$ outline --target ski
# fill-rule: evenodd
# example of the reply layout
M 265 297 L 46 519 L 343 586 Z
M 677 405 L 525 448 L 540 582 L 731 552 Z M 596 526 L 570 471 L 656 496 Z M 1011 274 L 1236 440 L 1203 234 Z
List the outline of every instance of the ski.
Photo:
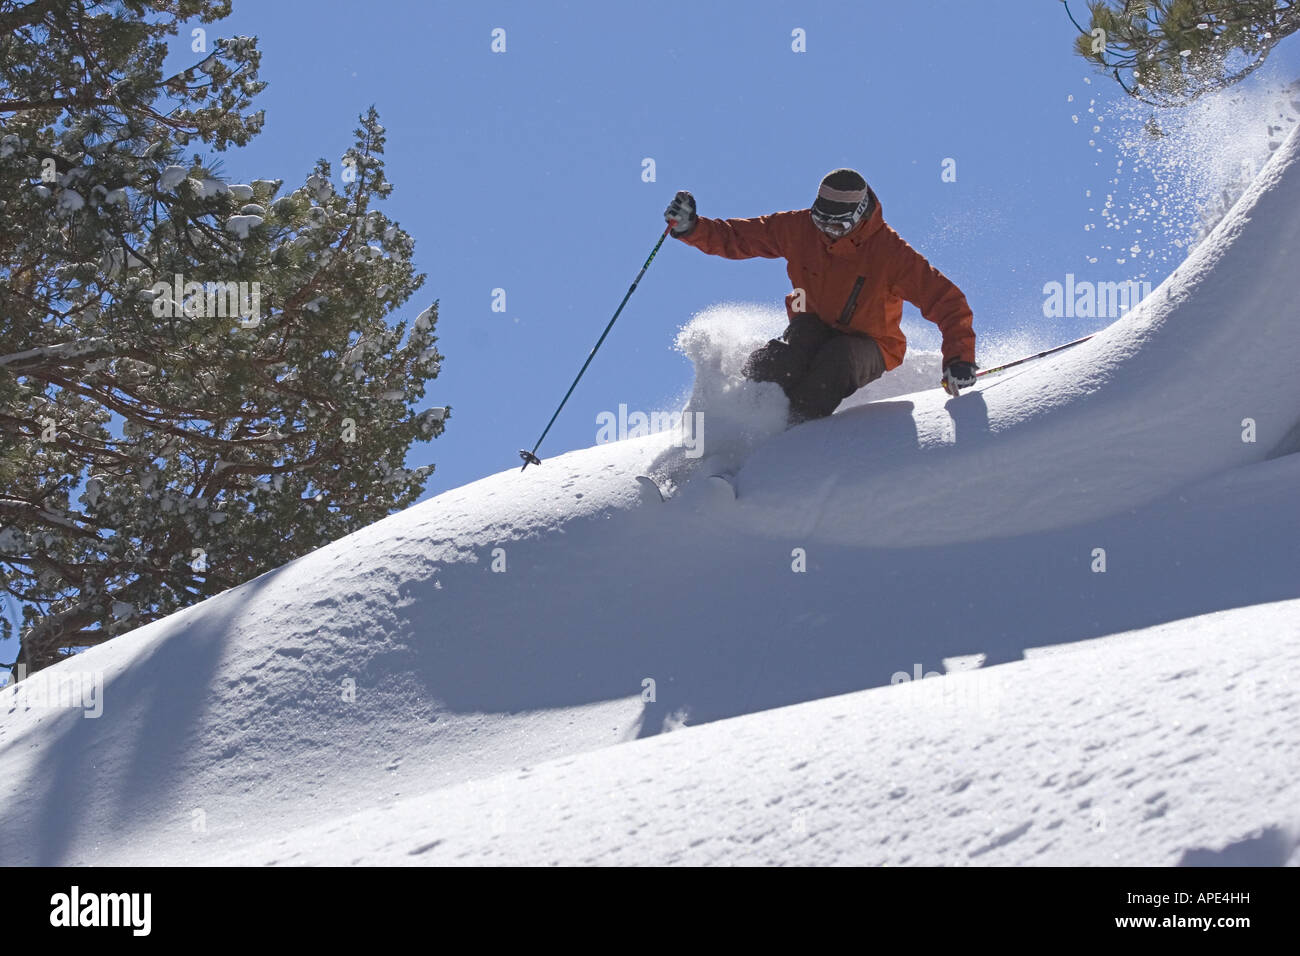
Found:
M 645 475 L 637 475 L 636 479 L 642 502 L 648 504 L 661 503 L 667 500 L 662 489 L 655 480 Z
M 730 475 L 714 474 L 706 478 L 712 497 L 717 499 L 734 501 L 737 496 L 736 488 Z
M 688 495 L 689 500 L 735 501 L 737 494 L 732 475 L 724 474 L 711 474 L 687 483 L 683 489 L 697 483 L 697 490 Z M 642 504 L 659 504 L 670 500 L 677 495 L 665 493 L 664 487 L 654 479 L 646 475 L 635 476 Z

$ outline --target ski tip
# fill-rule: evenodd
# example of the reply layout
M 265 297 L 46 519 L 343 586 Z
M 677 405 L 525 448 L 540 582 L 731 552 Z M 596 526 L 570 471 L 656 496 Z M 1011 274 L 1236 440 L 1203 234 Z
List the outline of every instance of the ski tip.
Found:
M 654 479 L 644 475 L 637 475 L 636 479 L 642 500 L 646 503 L 660 503 L 666 500 L 662 490 Z
M 716 495 L 732 500 L 737 497 L 736 488 L 731 477 L 729 476 L 715 474 L 708 476 L 707 480 Z

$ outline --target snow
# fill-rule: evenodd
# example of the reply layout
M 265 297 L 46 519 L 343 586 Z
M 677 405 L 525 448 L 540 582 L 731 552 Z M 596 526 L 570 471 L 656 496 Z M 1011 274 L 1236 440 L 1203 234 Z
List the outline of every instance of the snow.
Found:
M 703 414 L 706 452 L 732 457 L 739 498 L 722 503 L 691 494 L 698 468 L 670 431 L 559 455 L 446 492 L 200 604 L 100 645 L 44 673 L 103 693 L 62 708 L 17 687 L 0 691 L 0 862 L 56 864 L 844 863 L 910 865 L 1300 863 L 1300 554 L 1300 456 L 1293 447 L 1300 419 L 1300 338 L 1293 333 L 1300 243 L 1300 138 L 1293 132 L 1231 214 L 1143 305 L 1082 346 L 992 377 L 956 400 L 935 388 L 933 352 L 918 348 L 905 374 L 830 419 L 775 432 L 779 398 L 737 378 L 745 348 L 771 333 L 772 315 L 725 305 L 686 323 L 678 343 L 697 365 L 687 410 Z M 684 491 L 664 504 L 641 505 L 635 475 L 664 475 Z
M 325 177 L 318 174 L 312 174 L 305 182 L 305 188 L 309 190 L 317 202 L 327 202 L 334 194 L 333 184 Z
M 70 341 L 47 346 L 40 346 L 20 352 L 0 356 L 0 367 L 11 364 L 24 362 L 31 359 L 48 358 L 75 358 L 93 352 L 110 344 L 108 339 L 101 337 L 90 338 Z
M 73 189 L 61 189 L 58 194 L 57 208 L 60 212 L 69 213 L 78 211 L 84 207 L 86 199 Z
M 231 188 L 223 181 L 211 178 L 205 178 L 199 182 L 198 180 L 196 191 L 199 197 L 204 199 L 211 198 L 220 195 L 231 193 Z
M 111 276 L 116 276 L 123 270 L 124 264 L 127 269 L 135 269 L 148 264 L 136 254 L 134 250 L 123 251 L 122 247 L 113 247 L 107 251 L 101 263 L 101 268 Z
M 180 165 L 167 165 L 160 175 L 158 182 L 158 190 L 165 192 L 172 191 L 188 178 L 188 168 Z
M 370 808 L 218 856 L 214 863 L 316 865 L 446 865 L 488 863 L 519 865 L 697 865 L 1162 866 L 1183 864 L 1300 865 L 1300 783 L 1294 776 L 1300 601 L 1293 600 L 1117 635 L 1088 650 L 1009 664 L 995 676 L 978 671 L 825 699 L 527 767 Z M 1206 813 L 1207 806 L 1238 810 L 1226 826 Z M 1291 637 L 1287 658 L 1277 660 L 1277 637 Z M 879 750 L 883 730 L 906 745 Z
M 261 225 L 264 220 L 262 216 L 256 215 L 237 215 L 229 218 L 226 222 L 225 227 L 226 231 L 231 233 L 242 239 L 248 239 L 250 230 Z

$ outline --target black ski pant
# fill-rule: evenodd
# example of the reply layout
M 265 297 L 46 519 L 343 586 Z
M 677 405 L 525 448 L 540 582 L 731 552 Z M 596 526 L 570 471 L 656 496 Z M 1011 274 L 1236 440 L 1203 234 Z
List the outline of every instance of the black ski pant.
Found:
M 842 331 L 831 327 L 813 315 L 801 315 L 792 320 L 780 339 L 773 339 L 750 355 L 743 370 L 746 377 L 756 381 L 770 381 L 780 385 L 790 400 L 792 423 L 831 415 L 843 399 L 881 376 L 885 372 L 884 358 L 874 339 L 862 333 Z

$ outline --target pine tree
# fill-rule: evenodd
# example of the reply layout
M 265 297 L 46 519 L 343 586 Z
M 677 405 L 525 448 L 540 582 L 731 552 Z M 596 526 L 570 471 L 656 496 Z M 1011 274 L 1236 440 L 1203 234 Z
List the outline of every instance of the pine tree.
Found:
M 1281 40 L 1300 29 L 1300 4 L 1293 0 L 1089 0 L 1090 19 L 1087 30 L 1070 14 L 1080 32 L 1075 51 L 1109 71 L 1129 94 L 1155 107 L 1186 105 L 1206 93 L 1233 85 L 1257 69 Z
M 362 117 L 335 184 L 330 164 L 321 159 L 301 187 L 285 192 L 280 179 L 225 183 L 211 153 L 246 144 L 263 126 L 251 103 L 261 88 L 256 37 L 236 37 L 207 44 L 204 27 L 189 29 L 194 65 L 172 77 L 161 74 L 167 39 L 195 21 L 209 24 L 229 14 L 229 0 L 36 1 L 0 4 L 0 587 L 24 608 L 18 663 L 29 672 L 240 583 L 414 502 L 433 467 L 404 468 L 410 443 L 442 434 L 447 408 L 414 409 L 439 369 L 435 301 L 411 323 L 384 321 L 424 283 L 412 266 L 413 239 L 375 207 L 392 192 L 382 161 L 385 132 L 373 107 Z

